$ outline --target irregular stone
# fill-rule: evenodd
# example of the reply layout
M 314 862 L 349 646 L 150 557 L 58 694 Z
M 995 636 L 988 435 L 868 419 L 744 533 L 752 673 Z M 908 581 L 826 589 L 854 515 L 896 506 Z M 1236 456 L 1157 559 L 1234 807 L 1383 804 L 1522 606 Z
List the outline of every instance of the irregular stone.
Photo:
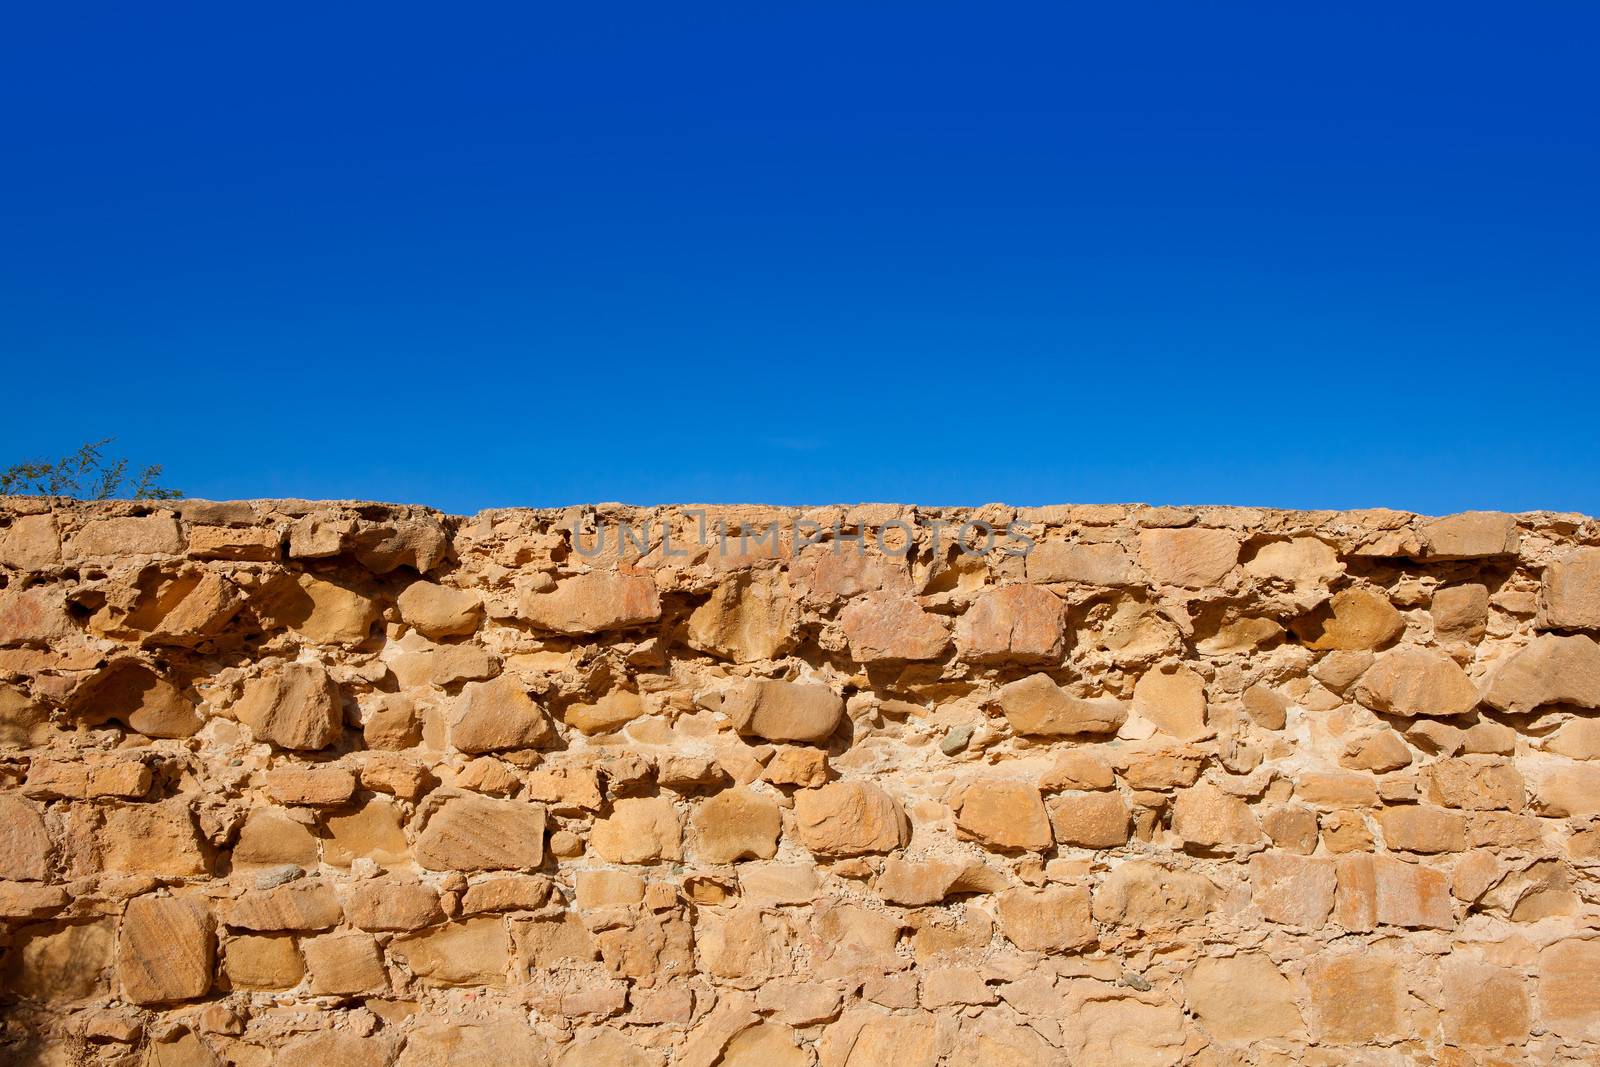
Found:
M 201 728 L 202 720 L 193 702 L 186 698 L 179 688 L 144 665 L 132 660 L 115 661 L 74 691 L 69 707 L 76 718 L 95 726 L 116 719 L 137 733 L 156 738 L 182 738 L 191 736 Z
M 358 860 L 364 859 L 385 868 L 410 862 L 411 856 L 402 828 L 402 817 L 399 807 L 387 798 L 371 797 L 351 809 L 327 814 L 322 819 L 325 835 L 322 860 L 333 867 L 348 867 Z
M 1050 820 L 1056 843 L 1070 847 L 1097 849 L 1116 848 L 1128 842 L 1130 830 L 1130 812 L 1120 794 L 1112 792 L 1062 795 L 1051 799 L 1048 806 Z
M 1525 982 L 1520 974 L 1507 968 L 1452 955 L 1442 961 L 1444 1021 L 1446 1038 L 1454 1045 L 1500 1048 L 1521 1043 L 1532 1030 L 1532 1009 Z
M 4 959 L 3 986 L 11 996 L 27 998 L 54 1005 L 78 1002 L 105 995 L 109 985 L 107 978 L 114 959 L 112 925 L 108 920 L 62 924 L 49 923 L 23 927 L 12 932 L 11 943 Z
M 1028 783 L 997 779 L 978 779 L 963 787 L 954 803 L 958 833 L 965 838 L 977 841 L 987 848 L 1004 851 L 1043 851 L 1052 845 L 1051 827 L 1038 789 Z
M 770 797 L 746 788 L 737 788 L 724 791 L 698 805 L 692 820 L 696 835 L 696 852 L 702 862 L 717 864 L 732 863 L 742 859 L 770 859 L 776 855 L 781 827 L 781 814 L 777 803 Z
M 430 886 L 420 882 L 395 879 L 381 879 L 357 883 L 346 898 L 344 909 L 351 925 L 363 931 L 411 931 L 440 922 L 444 919 L 438 892 Z M 477 886 L 467 891 L 470 899 Z
M 841 697 L 828 687 L 817 683 L 760 679 L 742 681 L 723 695 L 721 711 L 729 717 L 740 734 L 757 736 L 774 741 L 805 742 L 823 741 L 832 734 L 843 718 L 844 703 Z
M 1404 1035 L 1404 994 L 1399 965 L 1392 956 L 1368 952 L 1354 954 L 1318 954 L 1312 959 L 1306 975 L 1310 998 L 1314 1040 L 1331 1044 L 1359 1044 L 1391 1041 Z
M 387 988 L 388 977 L 375 941 L 368 933 L 336 933 L 306 939 L 301 943 L 312 992 L 322 995 L 350 995 L 375 992 Z M 396 938 L 391 947 L 401 944 L 401 938 Z
M 1011 585 L 982 594 L 959 619 L 954 633 L 963 657 L 975 660 L 1003 659 L 1013 663 L 1060 661 L 1065 647 L 1065 605 L 1056 595 L 1041 587 L 1028 585 Z
M 1548 704 L 1563 703 L 1589 708 L 1600 707 L 1600 643 L 1585 635 L 1562 636 L 1542 634 L 1505 661 L 1491 676 L 1484 699 L 1489 705 L 1504 711 L 1526 713 Z
M 124 999 L 134 1004 L 148 1005 L 185 1000 L 203 996 L 211 989 L 215 945 L 211 915 L 200 901 L 185 897 L 142 896 L 128 902 L 121 922 L 117 953 L 117 973 Z
M 839 617 L 853 660 L 864 663 L 895 661 L 920 661 L 938 659 L 950 643 L 950 629 L 940 616 L 924 610 L 911 597 L 883 594 L 872 594 L 846 606 Z
M 61 542 L 53 516 L 44 514 L 14 516 L 7 527 L 0 528 L 0 564 L 19 570 L 30 571 L 42 569 L 60 561 L 61 555 Z
M 292 936 L 278 936 L 245 935 L 233 938 L 226 943 L 224 955 L 224 972 L 231 987 L 236 990 L 251 991 L 269 991 L 289 989 L 299 984 L 305 974 L 305 966 Z
M 1175 669 L 1165 668 L 1149 671 L 1140 677 L 1134 688 L 1132 703 L 1132 713 L 1154 724 L 1162 732 L 1184 742 L 1199 741 L 1215 734 L 1207 725 L 1207 704 L 1203 679 L 1195 671 L 1180 666 Z
M 269 770 L 266 780 L 266 793 L 279 803 L 292 805 L 331 806 L 347 802 L 353 797 L 356 787 L 355 777 L 347 768 L 331 765 L 314 765 L 284 764 Z
M 1035 545 L 1025 559 L 1026 576 L 1030 582 L 1047 583 L 1063 582 L 1110 587 L 1138 585 L 1143 577 L 1124 548 L 1116 543 L 1072 543 L 1045 541 Z
M 1436 761 L 1423 769 L 1422 776 L 1430 800 L 1445 807 L 1478 811 L 1497 810 L 1521 811 L 1525 797 L 1524 781 L 1511 759 L 1475 756 Z
M 1356 686 L 1355 696 L 1360 703 L 1375 711 L 1406 718 L 1420 716 L 1449 717 L 1468 713 L 1479 703 L 1479 695 L 1476 687 L 1457 663 L 1440 652 L 1416 646 L 1402 646 L 1380 654 Z
M 307 640 L 321 644 L 356 645 L 366 640 L 381 610 L 373 600 L 355 589 L 305 573 L 284 576 L 265 585 L 250 598 L 258 616 L 269 629 L 288 628 Z
M 526 1021 L 519 1017 L 506 1017 L 485 1022 L 465 1023 L 458 1020 L 426 1021 L 411 1030 L 395 1067 L 548 1067 L 549 1061 L 546 1042 L 534 1034 Z
M 323 668 L 315 664 L 289 663 L 247 682 L 243 694 L 232 710 L 236 719 L 250 728 L 257 738 L 290 750 L 315 750 L 327 747 L 339 737 L 342 723 L 341 706 L 338 688 Z
M 320 854 L 318 843 L 310 828 L 280 808 L 263 807 L 254 809 L 246 819 L 232 854 L 233 865 L 236 870 L 292 864 L 311 868 L 319 862 Z
M 517 679 L 509 675 L 502 675 L 489 681 L 469 683 L 463 690 L 451 716 L 450 727 L 451 745 L 461 751 L 474 754 L 544 746 L 555 738 L 554 726 Z
M 40 809 L 28 801 L 15 796 L 0 794 L 0 878 L 17 881 L 43 881 L 50 878 L 55 852 Z
M 1244 692 L 1241 699 L 1245 712 L 1256 725 L 1269 730 L 1283 730 L 1286 724 L 1289 702 L 1281 693 L 1260 684 L 1251 687 Z
M 1203 876 L 1190 871 L 1172 869 L 1151 861 L 1131 860 L 1114 867 L 1093 894 L 1093 916 L 1097 921 L 1125 925 L 1137 930 L 1160 930 L 1198 921 L 1213 909 L 1218 899 L 1217 887 Z
M 1558 817 L 1584 817 L 1600 814 L 1600 765 L 1562 761 L 1531 763 L 1527 784 L 1532 807 L 1541 814 Z
M 66 610 L 62 587 L 54 585 L 37 585 L 26 589 L 8 588 L 0 593 L 0 647 L 31 646 L 50 647 L 69 639 L 77 630 Z
M 850 856 L 893 851 L 909 841 L 909 824 L 899 803 L 877 785 L 867 782 L 851 780 L 833 783 L 820 788 L 799 790 L 795 795 L 795 817 L 802 844 L 812 852 L 826 856 Z
M 1259 845 L 1263 840 L 1263 835 L 1254 814 L 1243 800 L 1207 783 L 1201 783 L 1181 792 L 1173 803 L 1171 822 L 1173 832 L 1185 842 L 1209 848 L 1216 848 Z
M 417 581 L 406 587 L 397 599 L 396 605 L 404 622 L 425 636 L 434 639 L 471 635 L 479 628 L 483 613 L 481 597 L 476 592 L 453 588 L 426 581 Z
M 612 815 L 595 823 L 589 838 L 590 847 L 608 862 L 644 864 L 682 860 L 682 823 L 673 803 L 665 797 L 649 798 L 627 798 L 616 801 Z
M 451 798 L 430 817 L 415 841 L 413 850 L 417 863 L 425 869 L 440 871 L 468 871 L 536 869 L 542 861 L 546 811 L 539 805 L 475 796 Z
M 1189 527 L 1173 529 L 1144 529 L 1139 532 L 1139 557 L 1141 565 L 1157 584 L 1195 589 L 1217 586 L 1237 563 L 1241 545 L 1240 537 L 1228 530 Z
M 583 733 L 592 734 L 612 732 L 645 714 L 646 708 L 642 698 L 636 693 L 627 690 L 617 689 L 605 694 L 593 703 L 576 702 L 567 706 L 562 713 L 563 721 Z
M 174 514 L 162 512 L 144 516 L 91 519 L 71 538 L 66 547 L 66 554 L 69 559 L 120 556 L 173 555 L 183 552 L 183 539 Z
M 145 874 L 166 877 L 186 877 L 206 874 L 208 870 L 207 856 L 198 836 L 187 797 L 177 796 L 164 801 L 113 808 L 104 811 L 101 833 L 97 836 L 101 869 L 108 872 Z
M 1354 586 L 1336 593 L 1327 604 L 1291 622 L 1290 628 L 1308 648 L 1319 651 L 1362 651 L 1382 648 L 1401 634 L 1405 627 L 1404 618 L 1381 592 L 1366 586 Z
M 1428 854 L 1463 851 L 1466 847 L 1466 821 L 1461 815 L 1425 805 L 1406 805 L 1383 808 L 1378 817 L 1385 841 L 1390 849 Z
M 1436 636 L 1444 641 L 1460 641 L 1475 644 L 1484 637 L 1488 619 L 1489 597 L 1487 586 L 1477 583 L 1445 587 L 1434 592 L 1430 608 Z
M 1541 626 L 1552 629 L 1600 629 L 1600 548 L 1582 547 L 1564 550 L 1543 570 L 1539 619 Z
M 1561 1037 L 1575 1041 L 1593 1041 L 1600 1037 L 1600 998 L 1595 997 L 1595 990 L 1600 983 L 1600 940 L 1584 940 L 1568 939 L 1549 945 L 1540 951 L 1536 966 L 1539 1013 L 1545 1027 Z
M 1002 933 L 1019 948 L 1030 951 L 1061 952 L 1083 948 L 1094 943 L 1096 938 L 1091 918 L 1090 891 L 1084 886 L 1050 886 L 1042 889 L 1020 888 L 1008 890 L 998 897 L 998 916 Z
M 1273 541 L 1263 545 L 1245 565 L 1245 570 L 1258 579 L 1275 579 L 1296 584 L 1322 584 L 1342 575 L 1345 569 L 1333 547 L 1315 537 L 1297 537 L 1284 541 Z
M 710 598 L 691 613 L 688 622 L 688 642 L 691 647 L 742 663 L 773 659 L 787 651 L 795 643 L 800 614 L 785 571 L 776 569 L 757 568 L 732 572 L 712 592 Z
M 605 572 L 592 572 L 561 579 L 552 591 L 526 594 L 520 602 L 522 616 L 539 628 L 565 634 L 581 635 L 637 626 L 660 619 L 661 607 L 655 583 L 648 575 L 634 575 Z
M 1189 972 L 1184 982 L 1189 1008 L 1213 1037 L 1223 1042 L 1243 1044 L 1277 1038 L 1303 1038 L 1304 1026 L 1290 982 L 1266 956 L 1254 953 L 1243 953 L 1229 958 L 1207 958 L 1199 960 Z
M 1112 698 L 1087 699 L 1073 696 L 1061 689 L 1047 674 L 1037 673 L 1010 683 L 998 690 L 995 699 L 1014 732 L 1027 736 L 1055 737 L 1115 733 L 1127 718 L 1128 703 Z
M 340 902 L 331 887 L 321 881 L 296 881 L 270 889 L 247 890 L 232 900 L 223 903 L 220 910 L 222 921 L 232 928 L 256 931 L 291 931 L 328 929 L 338 925 L 344 918 Z
M 1253 901 L 1265 920 L 1310 931 L 1320 929 L 1326 921 L 1333 907 L 1337 883 L 1334 865 L 1330 860 L 1269 852 L 1253 857 L 1250 864 L 1250 881 Z
M 1424 557 L 1430 560 L 1454 560 L 1516 555 L 1519 550 L 1519 538 L 1515 517 L 1504 513 L 1476 511 L 1459 513 L 1421 523 L 1417 531 L 1424 548 Z

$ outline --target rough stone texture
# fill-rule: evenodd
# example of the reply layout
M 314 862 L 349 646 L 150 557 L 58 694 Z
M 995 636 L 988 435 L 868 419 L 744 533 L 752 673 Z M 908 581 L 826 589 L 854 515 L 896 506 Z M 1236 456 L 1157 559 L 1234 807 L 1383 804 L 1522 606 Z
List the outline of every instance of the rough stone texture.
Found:
M 308 1063 L 355 1067 L 794 1064 L 798 1067 L 1052 1063 L 1256 1067 L 1339 1063 L 1580 1064 L 1600 1056 L 1600 522 L 1568 514 L 1454 516 L 1118 506 L 959 510 L 899 507 L 502 510 L 461 518 L 400 506 L 292 501 L 83 504 L 7 497 L 0 510 L 0 1062 L 129 1067 Z M 1027 521 L 1031 552 L 1001 534 L 987 551 L 958 548 L 952 529 Z

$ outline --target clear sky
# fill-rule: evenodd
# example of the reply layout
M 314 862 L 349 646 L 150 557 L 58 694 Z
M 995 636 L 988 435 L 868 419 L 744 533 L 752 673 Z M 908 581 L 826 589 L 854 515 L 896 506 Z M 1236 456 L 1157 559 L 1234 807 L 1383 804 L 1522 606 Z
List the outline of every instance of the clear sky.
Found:
M 1472 507 L 1600 511 L 1600 16 L 1593 4 L 940 4 L 16 4 L 0 43 L 0 356 L 6 367 L 0 465 L 110 434 L 135 462 L 165 462 L 170 482 L 194 496 L 358 497 L 427 503 L 452 510 L 597 501 L 1018 503 L 1129 501 L 1455 510 Z

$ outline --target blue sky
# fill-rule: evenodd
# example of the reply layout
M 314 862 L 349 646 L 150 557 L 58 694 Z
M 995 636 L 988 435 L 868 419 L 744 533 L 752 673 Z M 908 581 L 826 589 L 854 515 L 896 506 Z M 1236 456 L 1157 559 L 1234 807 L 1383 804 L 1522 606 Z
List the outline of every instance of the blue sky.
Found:
M 0 350 L 11 392 L 0 425 L 0 464 L 111 435 L 136 462 L 165 462 L 171 483 L 196 496 L 356 497 L 421 502 L 453 510 L 595 501 L 1215 502 L 1310 507 L 1600 509 L 1600 93 L 1592 51 L 1600 20 L 1592 5 L 952 5 L 340 5 L 23 5 L 10 12 L 0 46 L 4 166 L 0 168 Z

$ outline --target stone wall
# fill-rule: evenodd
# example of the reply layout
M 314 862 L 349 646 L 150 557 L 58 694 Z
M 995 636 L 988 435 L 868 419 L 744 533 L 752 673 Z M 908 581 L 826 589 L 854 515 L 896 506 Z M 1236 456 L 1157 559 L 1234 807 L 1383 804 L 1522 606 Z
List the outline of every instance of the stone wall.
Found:
M 460 519 L 417 508 L 289 501 L 96 505 L 0 498 L 0 1063 L 32 1065 L 608 1065 L 912 1067 L 983 1065 L 1580 1064 L 1600 1058 L 1600 546 L 1600 523 L 1587 517 L 1095 506 L 961 512 L 874 505 L 790 513 L 761 508 L 505 510 Z

